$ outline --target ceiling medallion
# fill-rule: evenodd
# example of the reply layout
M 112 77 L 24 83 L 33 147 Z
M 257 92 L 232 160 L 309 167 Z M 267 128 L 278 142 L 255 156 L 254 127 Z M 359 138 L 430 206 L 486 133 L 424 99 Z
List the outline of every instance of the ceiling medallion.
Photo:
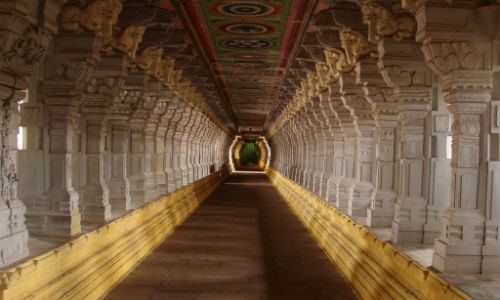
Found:
M 221 40 L 221 45 L 228 48 L 235 49 L 248 50 L 267 49 L 272 47 L 276 44 L 270 40 L 260 39 L 239 38 L 236 38 L 232 39 L 226 39 L 222 41 Z
M 282 12 L 282 8 L 275 4 L 267 2 L 261 2 L 259 3 L 247 1 L 222 1 L 214 4 L 209 9 L 214 13 L 224 16 L 230 17 L 247 18 L 258 18 L 274 16 Z
M 245 71 L 238 70 L 236 71 L 227 71 L 228 74 L 234 76 L 244 76 L 253 77 L 257 76 L 262 77 L 266 76 L 267 77 L 272 75 L 272 74 L 270 75 L 270 72 L 257 72 L 256 70 L 250 71 L 251 72 L 245 70 Z
M 235 22 L 233 23 L 227 23 L 218 25 L 216 28 L 217 31 L 228 34 L 245 35 L 249 36 L 256 35 L 263 35 L 275 32 L 277 28 L 271 25 L 267 24 L 251 22 Z
M 260 78 L 253 78 L 244 77 L 240 78 L 238 78 L 235 80 L 245 83 L 256 83 L 261 81 Z
M 272 58 L 272 55 L 264 54 L 264 53 L 244 52 L 235 52 L 237 53 L 232 53 L 224 54 L 225 59 L 226 58 L 235 59 L 249 59 L 253 60 L 268 59 Z
M 230 62 L 225 64 L 227 67 L 235 69 L 246 70 L 265 69 L 266 69 L 270 67 L 270 65 L 263 62 L 257 61 L 253 62 L 243 61 L 237 61 L 233 62 Z

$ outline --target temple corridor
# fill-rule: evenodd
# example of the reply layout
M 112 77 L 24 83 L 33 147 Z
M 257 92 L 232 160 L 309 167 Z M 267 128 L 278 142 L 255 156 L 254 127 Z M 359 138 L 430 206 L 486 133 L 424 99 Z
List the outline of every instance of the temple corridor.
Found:
M 206 199 L 194 213 L 167 238 L 104 299 L 110 300 L 129 299 L 340 299 L 344 300 L 356 299 L 350 287 L 330 262 L 306 228 L 295 215 L 263 172 L 245 172 L 234 173 L 210 196 Z
M 179 298 L 328 298 L 450 300 L 500 300 L 500 0 L 0 0 L 0 300 L 67 300 Z

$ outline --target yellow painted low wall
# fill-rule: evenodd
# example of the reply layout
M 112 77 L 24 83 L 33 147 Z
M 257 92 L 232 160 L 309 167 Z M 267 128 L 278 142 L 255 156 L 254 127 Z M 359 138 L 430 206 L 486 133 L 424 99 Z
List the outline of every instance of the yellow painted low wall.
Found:
M 169 195 L 163 197 L 136 210 L 121 218 L 22 264 L 0 273 L 0 299 L 4 300 L 39 299 L 69 299 L 73 300 L 82 299 L 101 299 L 118 283 L 146 256 L 153 250 L 184 220 L 228 177 L 227 169 L 223 169 L 189 185 Z
M 442 300 L 471 299 L 468 295 L 458 289 L 428 269 L 422 266 L 387 242 L 381 239 L 364 227 L 358 224 L 341 212 L 323 201 L 315 195 L 271 168 L 267 168 L 266 173 L 279 191 L 325 251 L 329 258 L 341 271 L 353 287 L 360 299 L 438 299 Z

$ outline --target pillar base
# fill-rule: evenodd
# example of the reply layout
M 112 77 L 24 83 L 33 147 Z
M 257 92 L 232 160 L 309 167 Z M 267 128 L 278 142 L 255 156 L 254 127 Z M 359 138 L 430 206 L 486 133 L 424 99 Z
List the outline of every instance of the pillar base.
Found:
M 152 173 L 146 173 L 144 176 L 144 183 L 145 189 L 147 192 L 145 198 L 147 202 L 151 202 L 156 200 L 159 198 L 159 194 L 158 187 L 156 184 L 156 176 Z
M 26 215 L 26 224 L 31 235 L 37 236 L 71 238 L 81 233 L 81 216 L 78 210 L 74 210 L 70 212 L 65 213 L 61 212 L 28 212 Z
M 470 246 L 464 247 L 464 245 L 456 246 L 447 245 L 444 241 L 437 239 L 434 245 L 434 252 L 432 266 L 439 271 L 445 273 L 481 273 L 482 261 L 481 246 Z
M 343 212 L 349 215 L 349 205 L 350 189 L 356 180 L 357 179 L 351 178 L 344 178 L 338 182 L 337 187 L 337 207 Z
M 349 190 L 348 214 L 358 223 L 362 225 L 366 225 L 367 221 L 367 210 L 370 206 L 373 187 L 372 183 L 363 181 L 356 181 Z
M 111 220 L 111 204 L 85 204 L 81 209 L 82 219 L 82 223 L 89 224 L 103 224 Z
M 392 225 L 392 243 L 423 243 L 424 230 L 424 226 L 426 219 L 426 204 L 423 198 L 398 197 L 395 206 L 395 216 Z
M 336 207 L 342 211 L 342 209 L 338 206 L 337 193 L 337 188 L 338 184 L 343 178 L 344 177 L 336 176 L 332 176 L 327 179 L 327 183 L 326 190 L 327 190 L 326 195 L 326 201 Z M 347 206 L 346 206 L 342 208 L 346 211 L 347 210 Z
M 125 180 L 113 180 L 108 182 L 108 185 L 110 193 L 110 198 L 109 200 L 111 207 L 112 218 L 115 219 L 122 216 L 126 214 L 127 211 L 131 209 L 130 189 L 129 185 L 128 180 L 124 179 Z
M 474 209 L 463 209 L 449 208 L 443 215 L 442 223 L 445 228 L 440 238 L 436 240 L 433 261 L 433 267 L 442 272 L 451 273 L 500 273 L 500 246 L 496 241 L 486 238 L 486 245 L 484 244 L 485 224 L 484 216 Z
M 396 195 L 393 191 L 388 191 L 374 190 L 372 194 L 371 203 L 370 207 L 367 210 L 367 219 L 366 226 L 374 228 L 387 228 L 392 226 L 392 222 L 394 217 L 394 206 L 396 199 Z
M 148 191 L 146 190 L 143 176 L 135 176 L 137 177 L 133 177 L 129 178 L 130 186 L 131 209 L 135 209 L 143 206 L 147 203 L 148 195 Z
M 18 224 L 17 228 L 13 228 L 12 223 L 10 225 L 5 223 L 11 220 L 13 215 L 19 215 L 22 221 L 24 220 L 25 208 L 23 204 L 19 201 L 19 205 L 15 207 L 9 207 L 0 209 L 0 220 L 3 224 L 3 229 L 0 233 L 0 267 L 8 265 L 13 263 L 29 255 L 29 251 L 27 243 L 28 241 L 28 232 L 23 222 L 22 224 Z

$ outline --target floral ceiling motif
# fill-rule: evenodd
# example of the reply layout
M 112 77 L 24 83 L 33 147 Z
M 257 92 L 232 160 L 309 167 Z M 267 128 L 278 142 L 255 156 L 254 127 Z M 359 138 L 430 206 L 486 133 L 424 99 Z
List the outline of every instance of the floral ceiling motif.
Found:
M 194 41 L 197 45 L 216 82 L 221 94 L 235 117 L 240 128 L 250 128 L 261 129 L 265 121 L 272 103 L 279 91 L 282 84 L 283 78 L 304 32 L 310 15 L 317 0 L 224 1 L 212 0 L 188 0 L 180 1 L 172 0 L 177 9 L 182 13 L 186 27 L 190 30 Z

